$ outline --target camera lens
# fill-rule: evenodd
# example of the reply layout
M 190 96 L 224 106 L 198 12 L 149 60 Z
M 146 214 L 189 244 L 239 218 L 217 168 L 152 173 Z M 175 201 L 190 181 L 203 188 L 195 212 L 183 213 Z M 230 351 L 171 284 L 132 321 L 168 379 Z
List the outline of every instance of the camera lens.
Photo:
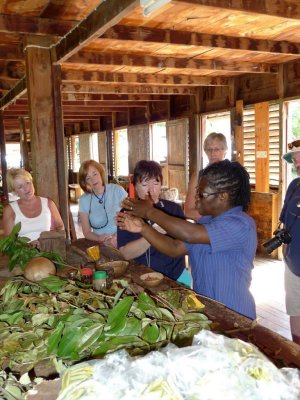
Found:
M 263 245 L 266 249 L 267 253 L 270 254 L 282 244 L 282 241 L 278 239 L 279 238 L 275 236 L 275 237 L 264 243 L 263 244 Z

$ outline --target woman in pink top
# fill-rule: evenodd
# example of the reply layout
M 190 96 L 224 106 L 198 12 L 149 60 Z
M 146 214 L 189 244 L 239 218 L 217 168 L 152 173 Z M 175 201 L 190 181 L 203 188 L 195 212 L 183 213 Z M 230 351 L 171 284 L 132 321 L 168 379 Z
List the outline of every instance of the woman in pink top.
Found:
M 31 174 L 27 171 L 23 169 L 10 169 L 7 174 L 8 189 L 14 192 L 19 198 L 7 205 L 4 209 L 3 216 L 4 234 L 9 235 L 15 225 L 19 222 L 21 222 L 21 229 L 18 235 L 28 237 L 33 244 L 37 244 L 41 232 L 53 230 L 64 230 L 64 224 L 57 208 L 54 202 L 50 199 L 38 196 L 36 197 Z

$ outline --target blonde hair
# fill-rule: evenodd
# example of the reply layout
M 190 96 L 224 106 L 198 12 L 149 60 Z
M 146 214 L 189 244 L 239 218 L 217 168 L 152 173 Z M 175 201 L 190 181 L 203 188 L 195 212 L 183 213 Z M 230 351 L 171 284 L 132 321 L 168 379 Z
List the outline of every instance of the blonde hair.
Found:
M 82 163 L 79 170 L 79 184 L 82 190 L 89 193 L 92 191 L 86 183 L 86 179 L 88 172 L 89 167 L 94 167 L 99 173 L 101 177 L 103 184 L 104 185 L 106 181 L 106 176 L 104 167 L 101 164 L 94 160 L 87 160 Z
M 9 191 L 15 191 L 15 182 L 16 178 L 19 178 L 28 179 L 32 182 L 33 180 L 32 175 L 27 171 L 21 168 L 12 168 L 7 171 L 7 183 Z

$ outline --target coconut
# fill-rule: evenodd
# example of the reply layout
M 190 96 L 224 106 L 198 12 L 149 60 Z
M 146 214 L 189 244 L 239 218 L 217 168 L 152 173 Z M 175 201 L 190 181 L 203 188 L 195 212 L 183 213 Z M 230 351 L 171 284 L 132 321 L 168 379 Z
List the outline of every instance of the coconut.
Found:
M 26 263 L 24 270 L 24 274 L 25 278 L 31 281 L 36 282 L 51 275 L 55 275 L 56 273 L 56 268 L 53 262 L 47 258 L 43 257 L 35 257 Z

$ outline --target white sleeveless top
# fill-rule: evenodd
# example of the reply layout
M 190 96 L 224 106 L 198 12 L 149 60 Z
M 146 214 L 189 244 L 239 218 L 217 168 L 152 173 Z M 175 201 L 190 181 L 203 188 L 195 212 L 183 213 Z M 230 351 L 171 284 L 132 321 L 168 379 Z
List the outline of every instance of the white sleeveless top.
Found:
M 21 229 L 18 236 L 24 236 L 30 239 L 30 241 L 37 240 L 43 231 L 50 231 L 51 227 L 51 212 L 48 206 L 48 199 L 40 196 L 42 207 L 41 213 L 37 217 L 29 218 L 24 215 L 19 208 L 18 201 L 13 201 L 10 205 L 15 213 L 15 224 L 21 221 Z

